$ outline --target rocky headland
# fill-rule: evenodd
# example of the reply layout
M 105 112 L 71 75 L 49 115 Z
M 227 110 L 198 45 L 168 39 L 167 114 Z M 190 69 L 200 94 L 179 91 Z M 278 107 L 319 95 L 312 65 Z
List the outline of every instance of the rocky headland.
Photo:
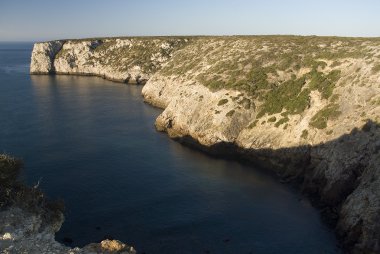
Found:
M 295 184 L 310 197 L 335 229 L 346 253 L 380 253 L 380 39 L 374 38 L 309 37 L 291 36 L 232 36 L 228 37 L 149 37 L 66 40 L 36 43 L 33 50 L 30 70 L 32 74 L 69 74 L 94 75 L 126 83 L 146 83 L 142 91 L 145 102 L 164 109 L 156 121 L 157 130 L 166 132 L 173 138 L 219 156 L 229 156 L 259 164 L 275 172 L 284 180 Z

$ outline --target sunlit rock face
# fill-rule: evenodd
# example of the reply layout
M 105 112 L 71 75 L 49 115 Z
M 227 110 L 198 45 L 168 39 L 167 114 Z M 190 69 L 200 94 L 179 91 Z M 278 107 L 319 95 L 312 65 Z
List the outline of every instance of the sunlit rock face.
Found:
M 35 44 L 33 51 L 30 72 L 34 74 L 52 73 L 67 74 L 96 75 L 115 81 L 130 83 L 145 83 L 152 75 L 157 70 L 170 59 L 174 51 L 180 49 L 190 41 L 186 38 L 123 38 L 117 39 L 103 39 L 71 40 L 41 43 Z
M 164 110 L 156 120 L 157 129 L 168 132 L 170 136 L 185 142 L 189 141 L 220 154 L 226 153 L 242 155 L 247 159 L 269 165 L 287 180 L 294 180 L 322 207 L 323 213 L 330 218 L 346 248 L 353 253 L 380 253 L 380 169 L 379 165 L 380 149 L 380 45 L 378 39 L 322 37 L 270 36 L 233 37 L 159 38 L 130 38 L 64 41 L 55 43 L 62 48 L 58 51 L 48 43 L 36 46 L 33 52 L 31 68 L 32 73 L 54 73 L 97 75 L 108 79 L 131 83 L 146 83 L 142 92 L 145 101 Z
M 35 74 L 46 74 L 53 73 L 54 71 L 54 60 L 57 53 L 61 50 L 63 43 L 63 41 L 54 41 L 50 42 L 40 43 L 35 43 L 33 49 L 31 60 L 30 71 L 30 73 Z

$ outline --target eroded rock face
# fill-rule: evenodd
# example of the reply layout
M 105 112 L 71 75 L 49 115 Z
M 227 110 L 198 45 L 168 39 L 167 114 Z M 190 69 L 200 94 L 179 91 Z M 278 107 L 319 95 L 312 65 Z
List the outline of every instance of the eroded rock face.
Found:
M 60 51 L 63 44 L 63 41 L 53 41 L 49 42 L 35 43 L 33 49 L 31 60 L 30 71 L 31 74 L 46 74 L 53 73 L 55 72 L 54 65 L 54 59 L 56 54 Z
M 255 111 L 245 109 L 243 105 L 235 109 L 230 106 L 228 102 L 220 101 L 228 94 L 231 96 L 238 96 L 239 92 L 223 90 L 214 93 L 210 93 L 208 89 L 194 83 L 188 83 L 180 84 L 175 81 L 165 80 L 164 81 L 150 82 L 143 88 L 143 94 L 146 100 L 156 106 L 163 106 L 167 105 L 165 111 L 156 119 L 156 127 L 160 130 L 167 131 L 171 137 L 191 136 L 202 144 L 208 146 L 220 142 L 233 142 L 236 138 L 242 128 L 248 124 Z
M 380 186 L 380 173 L 379 168 L 380 162 L 380 158 L 379 154 L 373 153 L 373 158 L 366 167 L 359 169 L 365 171 L 360 175 L 360 180 L 356 188 L 348 197 L 343 204 L 340 214 L 341 218 L 338 223 L 338 230 L 345 241 L 349 245 L 354 243 L 357 244 L 357 253 L 380 253 L 380 223 L 380 214 L 379 210 L 380 206 L 380 196 L 379 192 Z M 371 148 L 379 150 L 379 139 L 377 136 L 377 140 L 372 140 L 376 145 Z M 358 156 L 362 159 L 361 155 Z M 376 151 L 368 151 L 372 152 Z
M 103 77 L 110 80 L 128 83 L 145 83 L 153 74 L 158 69 L 162 67 L 171 57 L 174 51 L 179 49 L 189 42 L 187 38 L 156 38 L 152 39 L 144 38 L 126 38 L 118 39 L 114 39 L 74 40 L 69 40 L 36 44 L 33 50 L 31 66 L 31 74 L 38 74 L 50 73 L 63 74 L 93 75 Z

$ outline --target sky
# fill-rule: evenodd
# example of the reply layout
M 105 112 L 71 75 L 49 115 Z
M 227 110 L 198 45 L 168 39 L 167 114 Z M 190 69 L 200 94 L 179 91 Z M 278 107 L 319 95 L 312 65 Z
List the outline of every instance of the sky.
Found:
M 206 0 L 77 0 L 0 0 L 0 41 L 40 41 L 58 39 L 121 36 L 185 35 L 253 35 L 276 34 L 352 36 L 369 37 L 380 37 L 380 0 L 374 0 Z

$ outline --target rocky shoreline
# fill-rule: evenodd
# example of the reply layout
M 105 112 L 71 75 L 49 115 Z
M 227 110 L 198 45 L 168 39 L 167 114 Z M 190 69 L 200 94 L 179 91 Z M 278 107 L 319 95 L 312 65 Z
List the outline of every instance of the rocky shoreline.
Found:
M 92 243 L 87 245 L 82 248 L 70 248 L 60 243 L 55 240 L 55 233 L 59 231 L 64 220 L 64 206 L 62 202 L 48 200 L 42 191 L 38 189 L 38 186 L 28 187 L 18 180 L 18 176 L 22 167 L 21 161 L 5 154 L 0 154 L 0 183 L 1 187 L 0 192 L 0 251 L 5 254 L 22 253 L 38 253 L 42 254 L 59 253 L 75 254 L 104 253 L 114 254 L 118 253 L 129 254 L 136 254 L 134 248 L 116 240 L 104 240 L 99 243 Z
M 35 44 L 31 64 L 31 74 L 81 74 L 98 76 L 127 83 L 146 83 L 142 92 L 145 101 L 164 110 L 156 121 L 157 129 L 182 142 L 219 156 L 239 158 L 262 164 L 274 171 L 284 179 L 297 184 L 301 190 L 310 197 L 334 227 L 345 251 L 349 253 L 380 253 L 380 102 L 380 75 L 374 71 L 379 63 L 374 60 L 380 57 L 380 46 L 377 40 L 348 38 L 284 37 L 217 37 L 187 38 L 183 37 L 135 38 L 124 38 L 60 41 Z M 263 94 L 243 88 L 248 83 Z M 275 58 L 271 52 L 280 52 L 280 58 Z M 301 85 L 302 89 L 295 93 L 292 89 Z M 284 92 L 289 96 L 283 97 L 280 91 L 285 86 Z M 247 55 L 251 55 L 246 62 L 240 60 Z M 273 60 L 280 62 L 281 66 L 273 65 Z M 231 76 L 235 83 L 229 84 Z M 228 71 L 237 68 L 232 74 Z M 254 65 L 256 59 L 260 65 Z
M 319 209 L 326 222 L 335 229 L 343 249 L 349 253 L 378 253 L 379 226 L 377 222 L 379 217 L 378 203 L 379 199 L 379 172 L 380 158 L 379 154 L 380 142 L 380 125 L 370 120 L 360 128 L 355 128 L 350 132 L 336 139 L 314 146 L 308 144 L 289 148 L 260 148 L 244 147 L 236 141 L 211 141 L 207 139 L 205 145 L 203 137 L 197 137 L 177 122 L 177 114 L 166 116 L 164 111 L 155 122 L 158 130 L 166 132 L 172 138 L 208 153 L 222 157 L 248 161 L 274 171 L 278 176 L 286 181 L 294 184 L 313 201 L 314 205 Z M 163 105 L 159 103 L 152 103 L 157 106 Z

